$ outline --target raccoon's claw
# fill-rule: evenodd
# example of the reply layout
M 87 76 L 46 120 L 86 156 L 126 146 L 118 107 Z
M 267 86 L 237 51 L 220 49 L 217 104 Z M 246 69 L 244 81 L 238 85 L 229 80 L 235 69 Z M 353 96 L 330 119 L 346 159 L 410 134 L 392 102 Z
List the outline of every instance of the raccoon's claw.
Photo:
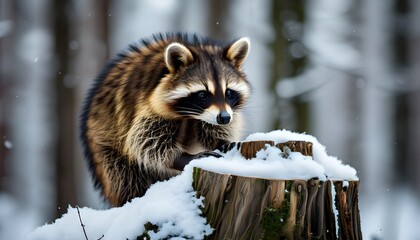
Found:
M 196 155 L 195 155 L 194 159 L 197 159 L 207 157 L 214 157 L 219 158 L 223 156 L 215 152 L 211 151 L 205 151 L 200 153 L 199 153 Z
M 221 146 L 217 149 L 223 153 L 226 153 L 231 150 L 236 146 L 236 147 L 239 151 L 240 145 L 241 147 L 241 142 L 232 142 L 230 143 L 221 145 Z

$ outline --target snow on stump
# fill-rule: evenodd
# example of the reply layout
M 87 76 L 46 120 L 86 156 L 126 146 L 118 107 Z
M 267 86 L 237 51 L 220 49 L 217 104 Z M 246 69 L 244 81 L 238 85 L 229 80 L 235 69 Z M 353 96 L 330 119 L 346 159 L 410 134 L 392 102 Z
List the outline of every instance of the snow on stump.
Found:
M 199 197 L 204 196 L 204 206 L 202 210 L 203 215 L 214 230 L 212 235 L 207 239 L 343 239 L 362 239 L 358 201 L 358 194 L 359 180 L 319 180 L 319 178 L 303 179 L 267 179 L 258 177 L 240 176 L 229 174 L 221 174 L 206 170 L 199 167 L 194 167 L 193 176 L 193 187 Z M 249 141 L 240 143 L 240 154 L 247 159 L 251 159 L 255 157 L 258 151 L 269 146 L 274 146 L 282 150 L 283 158 L 294 151 L 306 156 L 312 156 L 312 143 L 303 141 L 289 141 L 285 143 L 280 143 L 275 145 L 274 141 Z

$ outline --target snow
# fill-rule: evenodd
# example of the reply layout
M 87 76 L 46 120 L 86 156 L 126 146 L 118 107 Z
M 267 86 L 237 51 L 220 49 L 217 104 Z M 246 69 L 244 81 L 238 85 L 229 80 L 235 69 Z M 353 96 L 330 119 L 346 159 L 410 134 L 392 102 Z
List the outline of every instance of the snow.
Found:
M 339 213 L 338 212 L 336 200 L 336 197 L 332 197 L 333 203 L 333 211 L 335 218 L 335 219 L 339 219 L 338 216 Z M 335 187 L 331 187 L 331 192 L 332 196 L 336 196 L 337 192 L 336 194 Z M 338 221 L 336 221 L 336 229 L 335 227 L 336 232 L 336 236 L 338 236 L 339 232 Z
M 326 151 L 326 148 L 314 137 L 310 135 L 300 133 L 296 133 L 285 130 L 279 130 L 266 133 L 256 133 L 252 134 L 246 138 L 246 141 L 267 140 L 271 140 L 275 142 L 275 144 L 289 141 L 289 140 L 313 142 L 313 160 L 318 164 L 318 168 L 323 168 L 324 174 L 331 180 L 358 180 L 357 174 L 355 169 L 348 165 L 343 164 L 342 161 L 333 156 L 329 156 Z M 297 175 L 292 178 L 299 178 L 304 177 Z M 310 165 L 310 160 L 306 164 Z M 322 180 L 321 176 L 317 176 L 321 178 Z M 313 172 L 314 175 L 316 172 Z
M 344 165 L 337 158 L 328 156 L 324 147 L 312 136 L 304 134 L 293 133 L 285 130 L 280 130 L 267 133 L 256 133 L 247 137 L 245 141 L 271 140 L 277 143 L 293 140 L 312 141 L 314 158 L 294 152 L 284 155 L 280 149 L 266 145 L 266 148 L 258 152 L 256 158 L 249 160 L 244 159 L 236 147 L 224 154 L 222 158 L 208 157 L 192 161 L 181 174 L 169 180 L 153 184 L 143 197 L 134 199 L 122 207 L 105 210 L 96 210 L 85 207 L 80 209 L 80 215 L 89 239 L 133 239 L 143 234 L 145 230 L 144 225 L 149 222 L 159 227 L 157 232 L 149 231 L 150 239 L 160 239 L 164 238 L 179 239 L 189 238 L 196 239 L 202 239 L 214 230 L 206 223 L 206 219 L 200 216 L 203 205 L 203 198 L 197 198 L 192 186 L 192 172 L 194 167 L 199 167 L 214 172 L 253 177 L 283 179 L 306 179 L 317 177 L 322 180 L 333 179 L 357 180 L 356 171 L 348 165 Z M 28 235 L 27 239 L 35 240 L 40 239 L 84 239 L 84 235 L 77 209 L 69 206 L 67 213 L 52 224 L 47 224 L 36 229 Z
M 200 216 L 201 212 L 199 208 L 202 204 L 202 199 L 197 199 L 192 188 L 192 167 L 188 166 L 182 174 L 167 181 L 155 183 L 151 187 L 142 198 L 136 198 L 122 207 L 105 210 L 95 210 L 88 208 L 80 208 L 80 215 L 89 239 L 98 239 L 103 236 L 103 240 L 110 239 L 134 239 L 145 231 L 144 225 L 148 222 L 158 225 L 159 229 L 158 233 L 149 232 L 151 239 L 161 239 L 167 236 L 177 236 L 186 238 L 201 239 L 212 232 L 211 227 L 206 224 L 206 220 Z M 69 207 L 68 212 L 58 219 L 52 224 L 48 224 L 38 228 L 35 231 L 28 235 L 28 239 L 84 239 L 84 237 L 77 212 L 77 208 Z
M 313 161 L 311 157 L 304 156 L 299 153 L 291 153 L 289 158 L 281 158 L 282 153 L 280 149 L 267 145 L 265 149 L 261 150 L 257 153 L 257 157 L 251 160 L 245 160 L 238 151 L 231 151 L 225 154 L 223 158 L 210 157 L 193 161 L 191 164 L 206 170 L 222 174 L 230 174 L 240 176 L 271 179 L 309 179 L 315 177 L 326 180 L 323 169 L 320 165 Z

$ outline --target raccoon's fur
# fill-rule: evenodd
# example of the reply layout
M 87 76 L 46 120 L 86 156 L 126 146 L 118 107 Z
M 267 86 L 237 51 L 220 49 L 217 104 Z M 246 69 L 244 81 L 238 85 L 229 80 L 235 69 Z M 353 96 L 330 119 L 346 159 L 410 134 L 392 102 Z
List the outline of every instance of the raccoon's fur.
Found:
M 177 175 L 190 160 L 208 154 L 212 155 L 211 151 L 225 144 L 239 140 L 242 120 L 241 109 L 249 97 L 250 87 L 245 75 L 242 70 L 242 65 L 248 53 L 250 45 L 249 40 L 245 38 L 230 42 L 215 41 L 189 34 L 159 34 L 130 46 L 127 51 L 121 53 L 108 64 L 97 78 L 89 92 L 84 104 L 81 117 L 81 140 L 96 187 L 100 189 L 104 197 L 114 206 L 120 206 L 135 197 L 142 196 L 151 184 Z

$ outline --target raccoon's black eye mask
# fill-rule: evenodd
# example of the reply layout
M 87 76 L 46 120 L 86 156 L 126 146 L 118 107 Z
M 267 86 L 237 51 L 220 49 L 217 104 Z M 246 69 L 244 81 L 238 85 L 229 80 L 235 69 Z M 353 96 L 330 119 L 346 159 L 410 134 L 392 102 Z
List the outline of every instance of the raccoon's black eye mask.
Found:
M 174 110 L 182 115 L 197 115 L 203 112 L 207 108 L 211 105 L 211 102 L 213 97 L 210 92 L 204 91 L 198 91 L 200 92 L 196 92 L 192 93 L 188 96 L 180 99 L 176 102 L 174 106 Z
M 227 89 L 225 93 L 226 102 L 233 108 L 236 106 L 238 106 L 240 102 L 239 103 L 240 98 L 240 94 L 237 92 L 233 90 L 229 89 Z

